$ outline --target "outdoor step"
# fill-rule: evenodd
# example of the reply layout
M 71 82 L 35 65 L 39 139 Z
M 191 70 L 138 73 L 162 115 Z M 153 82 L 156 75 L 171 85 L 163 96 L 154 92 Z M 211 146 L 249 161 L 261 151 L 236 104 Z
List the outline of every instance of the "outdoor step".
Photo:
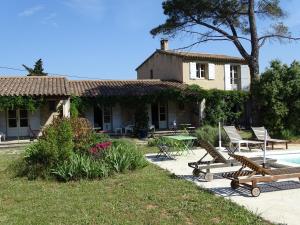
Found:
M 0 142 L 0 149 L 4 149 L 19 148 L 23 148 L 28 145 L 32 143 L 32 141 L 27 140 L 23 140 L 17 141 L 19 140 L 15 140 L 11 141 L 8 141 Z

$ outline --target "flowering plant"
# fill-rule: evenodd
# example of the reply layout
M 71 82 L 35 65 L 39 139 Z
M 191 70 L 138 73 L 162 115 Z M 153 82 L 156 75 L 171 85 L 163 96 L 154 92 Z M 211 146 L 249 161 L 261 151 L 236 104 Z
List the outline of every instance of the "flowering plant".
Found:
M 110 147 L 112 143 L 110 142 L 100 142 L 102 143 L 97 143 L 96 145 L 89 149 L 89 152 L 94 155 L 96 156 L 98 155 L 99 157 L 99 153 L 100 155 L 102 151 Z

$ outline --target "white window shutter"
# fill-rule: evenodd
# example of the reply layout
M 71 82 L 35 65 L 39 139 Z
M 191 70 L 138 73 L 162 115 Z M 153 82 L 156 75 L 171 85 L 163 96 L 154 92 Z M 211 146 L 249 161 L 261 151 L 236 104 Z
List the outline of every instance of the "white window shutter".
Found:
M 214 80 L 215 78 L 215 64 L 209 63 L 208 66 L 208 79 L 210 80 Z
M 250 89 L 250 81 L 251 83 L 250 74 L 250 70 L 248 65 L 241 65 L 241 90 L 245 91 L 249 91 Z
M 230 64 L 225 64 L 224 67 L 225 75 L 224 73 L 224 78 L 225 86 L 224 84 L 225 90 L 232 90 L 232 88 L 230 80 Z
M 197 71 L 196 73 L 196 63 L 195 62 L 191 62 L 189 63 L 190 69 L 190 79 L 196 79 L 197 76 L 196 75 Z

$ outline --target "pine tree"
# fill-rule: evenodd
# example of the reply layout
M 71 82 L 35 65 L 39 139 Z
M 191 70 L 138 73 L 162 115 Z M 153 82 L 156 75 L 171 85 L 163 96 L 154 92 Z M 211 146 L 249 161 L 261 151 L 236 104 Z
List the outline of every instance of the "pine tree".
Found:
M 28 71 L 28 75 L 26 76 L 47 76 L 48 74 L 44 72 L 43 64 L 42 59 L 38 59 L 40 60 L 37 60 L 35 64 L 33 69 L 23 64 L 22 66 Z

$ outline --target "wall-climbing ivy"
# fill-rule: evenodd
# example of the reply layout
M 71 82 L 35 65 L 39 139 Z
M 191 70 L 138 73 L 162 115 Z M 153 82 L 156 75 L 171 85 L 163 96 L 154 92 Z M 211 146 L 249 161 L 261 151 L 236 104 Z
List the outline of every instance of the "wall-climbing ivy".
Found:
M 26 109 L 30 111 L 34 111 L 44 103 L 44 102 L 43 98 L 37 98 L 18 96 L 0 96 L 0 111 L 3 111 L 9 109 L 15 109 L 19 108 Z
M 206 99 L 206 106 L 205 113 L 206 115 L 205 124 L 216 125 L 220 120 L 230 124 L 237 124 L 240 120 L 243 113 L 245 104 L 248 98 L 248 94 L 244 92 L 238 91 L 205 90 L 197 85 L 189 85 L 184 90 L 172 88 L 142 96 L 111 96 L 107 97 L 103 96 L 99 96 L 95 98 L 82 98 L 73 96 L 71 99 L 71 116 L 75 117 L 84 114 L 85 109 L 90 105 L 108 106 L 112 106 L 118 103 L 123 107 L 130 107 L 137 108 L 137 105 L 142 104 L 150 104 L 152 103 L 170 100 L 187 103 L 198 103 L 205 99 Z
M 213 90 L 209 90 L 206 100 L 205 119 L 204 123 L 209 125 L 213 125 L 213 126 L 217 125 L 220 120 L 225 124 L 232 125 L 237 125 L 241 124 L 241 120 L 242 120 L 245 112 L 245 108 L 249 95 L 247 93 L 240 91 L 231 91 Z

